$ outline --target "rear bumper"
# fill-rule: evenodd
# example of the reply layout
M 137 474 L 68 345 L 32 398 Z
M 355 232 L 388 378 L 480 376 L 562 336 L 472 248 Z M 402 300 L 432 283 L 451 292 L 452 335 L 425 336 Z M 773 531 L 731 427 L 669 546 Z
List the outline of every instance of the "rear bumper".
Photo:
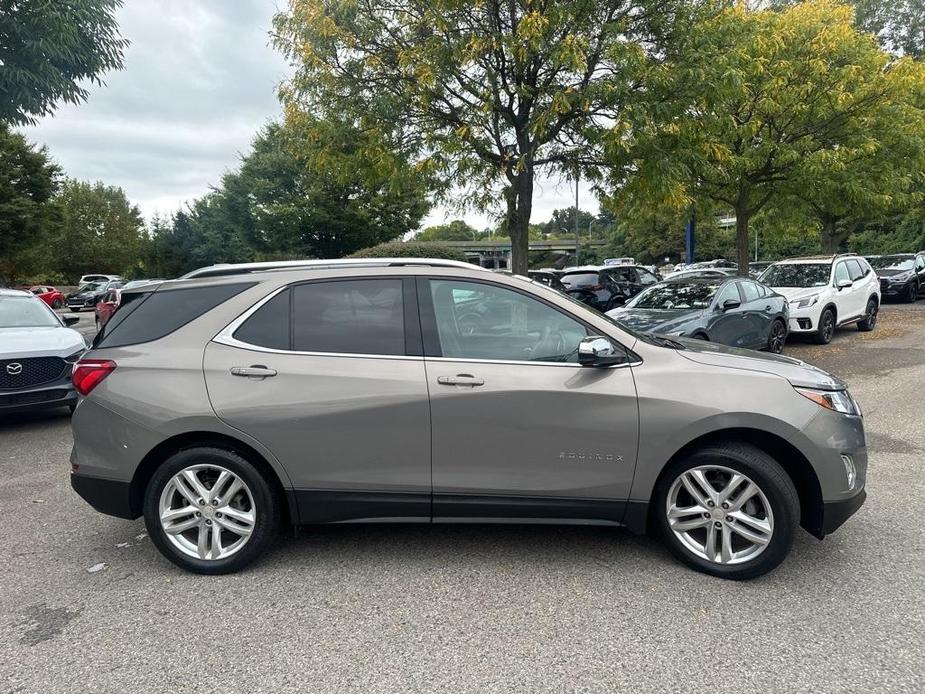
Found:
M 139 517 L 140 513 L 133 508 L 130 492 L 130 483 L 104 479 L 72 473 L 71 478 L 71 486 L 88 504 L 101 513 L 125 519 L 134 519 Z
M 818 534 L 820 538 L 832 533 L 842 525 L 853 515 L 857 512 L 866 500 L 866 490 L 862 489 L 858 494 L 851 498 L 834 502 L 827 502 L 823 504 L 823 513 L 822 524 Z

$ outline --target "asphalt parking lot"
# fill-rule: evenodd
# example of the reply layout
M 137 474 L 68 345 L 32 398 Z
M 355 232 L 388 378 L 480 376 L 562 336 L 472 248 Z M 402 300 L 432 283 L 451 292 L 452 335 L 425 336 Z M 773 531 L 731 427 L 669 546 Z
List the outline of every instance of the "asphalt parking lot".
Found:
M 844 328 L 826 348 L 790 341 L 784 353 L 819 365 L 845 378 L 865 411 L 870 451 L 867 504 L 839 531 L 821 543 L 802 533 L 788 561 L 770 575 L 748 583 L 725 582 L 686 570 L 654 541 L 609 528 L 520 526 L 328 526 L 284 534 L 267 558 L 238 576 L 206 577 L 186 574 L 158 556 L 142 524 L 98 515 L 71 491 L 68 480 L 69 422 L 68 414 L 5 417 L 0 428 L 0 692 L 280 691 L 447 692 L 925 692 L 925 486 L 921 469 L 925 445 L 925 304 L 884 306 L 876 332 L 864 334 Z M 81 314 L 81 328 L 92 333 L 93 314 Z

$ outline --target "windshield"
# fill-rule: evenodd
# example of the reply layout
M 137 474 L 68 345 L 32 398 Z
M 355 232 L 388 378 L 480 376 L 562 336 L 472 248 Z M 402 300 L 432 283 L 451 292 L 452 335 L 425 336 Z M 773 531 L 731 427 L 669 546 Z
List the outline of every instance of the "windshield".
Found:
M 92 292 L 101 291 L 105 286 L 106 282 L 89 282 L 79 287 L 76 293 Z
M 831 264 L 826 263 L 814 264 L 800 263 L 802 264 L 784 264 L 774 265 L 767 269 L 760 277 L 761 282 L 770 287 L 793 287 L 802 288 L 826 286 L 829 282 L 831 270 Z
M 880 257 L 870 257 L 866 259 L 875 270 L 910 271 L 914 269 L 914 258 L 901 256 L 882 256 Z
M 49 327 L 60 327 L 60 323 L 56 317 L 47 307 L 45 303 L 29 297 L 0 297 L 0 328 Z
M 627 304 L 627 308 L 638 309 L 659 309 L 663 310 L 704 309 L 710 306 L 720 284 L 711 282 L 681 283 L 669 282 L 654 286 L 638 295 L 634 300 Z

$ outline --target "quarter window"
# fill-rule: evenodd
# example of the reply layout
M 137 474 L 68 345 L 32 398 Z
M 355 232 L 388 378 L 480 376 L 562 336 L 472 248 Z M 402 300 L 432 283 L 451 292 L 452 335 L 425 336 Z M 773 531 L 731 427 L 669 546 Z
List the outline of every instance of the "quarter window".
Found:
M 582 324 L 550 306 L 513 290 L 487 284 L 450 280 L 430 280 L 430 288 L 441 352 L 444 357 L 462 359 L 480 359 L 506 361 L 577 362 L 578 343 L 589 334 Z
M 233 338 L 251 345 L 282 350 L 291 350 L 290 323 L 290 290 L 286 289 L 272 298 L 251 315 L 234 333 Z
M 402 284 L 401 279 L 374 279 L 319 282 L 294 286 L 292 290 L 292 347 L 298 351 L 390 355 L 405 355 L 405 341 Z

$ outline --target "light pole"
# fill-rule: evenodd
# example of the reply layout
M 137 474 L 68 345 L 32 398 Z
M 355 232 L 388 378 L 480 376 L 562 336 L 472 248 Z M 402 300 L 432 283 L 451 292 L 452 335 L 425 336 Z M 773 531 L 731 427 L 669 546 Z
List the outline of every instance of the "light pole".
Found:
M 575 176 L 575 213 L 574 224 L 576 256 L 575 265 L 579 267 L 580 249 L 579 220 L 578 221 L 579 199 L 579 190 L 580 172 L 576 163 Z

